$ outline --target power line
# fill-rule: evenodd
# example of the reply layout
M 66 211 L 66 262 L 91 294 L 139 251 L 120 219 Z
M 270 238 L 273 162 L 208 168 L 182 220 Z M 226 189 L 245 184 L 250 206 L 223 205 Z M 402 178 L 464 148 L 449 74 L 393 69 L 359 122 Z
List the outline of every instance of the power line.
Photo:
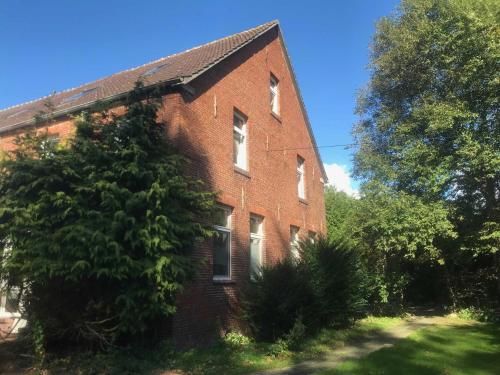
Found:
M 330 145 L 318 146 L 315 148 L 326 148 L 343 147 L 347 147 L 359 145 L 357 143 L 353 143 L 351 144 L 342 144 Z M 300 147 L 298 148 L 293 148 L 277 149 L 273 149 L 267 150 L 268 152 L 275 151 L 292 151 L 297 150 L 314 149 L 314 147 Z

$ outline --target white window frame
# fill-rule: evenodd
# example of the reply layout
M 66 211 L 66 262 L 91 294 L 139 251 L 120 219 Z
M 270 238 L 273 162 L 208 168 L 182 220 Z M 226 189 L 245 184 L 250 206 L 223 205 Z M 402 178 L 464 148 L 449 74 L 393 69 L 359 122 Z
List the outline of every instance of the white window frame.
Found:
M 247 118 L 243 115 L 236 111 L 234 111 L 233 116 L 233 162 L 235 166 L 239 168 L 244 170 L 248 170 L 248 153 L 247 151 L 248 147 L 248 143 Z M 236 134 L 243 139 L 238 148 L 238 155 L 234 161 L 235 157 L 234 142 L 235 134 Z M 235 124 L 235 119 L 241 120 L 242 124 L 241 128 Z
M 217 232 L 222 232 L 227 233 L 229 241 L 229 254 L 228 271 L 228 275 L 214 275 L 213 264 L 212 267 L 212 272 L 213 280 L 217 281 L 226 280 L 231 280 L 232 272 L 232 241 L 231 237 L 232 233 L 232 209 L 227 206 L 218 205 L 217 208 L 222 210 L 226 213 L 227 223 L 225 227 L 218 225 L 213 225 L 214 230 Z M 214 262 L 214 253 L 215 249 L 213 249 L 212 257 Z
M 270 104 L 271 110 L 274 114 L 279 115 L 280 113 L 280 99 L 279 80 L 272 74 L 271 73 L 269 82 L 270 84 Z
M 290 227 L 290 254 L 292 258 L 296 260 L 300 259 L 299 244 L 299 236 L 300 228 L 296 226 L 292 225 Z
M 259 267 L 262 268 L 263 264 L 264 242 L 263 217 L 258 215 L 252 214 L 250 216 L 250 220 L 254 219 L 258 220 L 258 232 L 256 233 L 252 232 L 251 227 L 251 220 L 250 223 L 250 269 L 251 277 L 254 278 L 254 275 L 252 271 L 252 267 L 251 246 L 252 240 L 259 240 Z M 259 275 L 262 273 L 259 271 Z
M 297 185 L 298 197 L 301 199 L 306 199 L 305 178 L 305 159 L 300 156 L 297 156 L 297 171 L 296 169 L 297 177 Z

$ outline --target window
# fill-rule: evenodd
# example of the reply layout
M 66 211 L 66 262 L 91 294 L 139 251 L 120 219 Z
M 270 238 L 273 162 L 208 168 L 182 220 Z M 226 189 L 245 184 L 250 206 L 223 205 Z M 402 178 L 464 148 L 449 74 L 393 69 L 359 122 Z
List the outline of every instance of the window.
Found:
M 305 169 L 304 165 L 305 163 L 304 159 L 299 156 L 297 158 L 297 180 L 298 194 L 299 198 L 304 199 L 305 199 Z
M 170 65 L 169 63 L 163 63 L 152 68 L 141 74 L 140 73 L 140 77 L 148 77 L 154 75 L 154 74 Z
M 290 251 L 292 258 L 297 259 L 299 259 L 300 255 L 299 250 L 299 228 L 291 225 L 290 230 Z
M 213 237 L 213 279 L 230 279 L 231 275 L 230 273 L 231 263 L 231 209 L 227 207 L 218 207 L 214 219 L 214 225 L 215 233 Z
M 15 288 L 8 291 L 4 291 L 4 294 L 0 293 L 0 315 L 6 313 L 17 313 L 19 305 L 19 289 Z
M 271 73 L 270 82 L 270 101 L 271 111 L 276 114 L 279 115 L 279 87 L 278 80 Z
M 63 99 L 59 105 L 70 103 L 88 95 L 93 92 L 97 90 L 97 87 L 93 87 L 93 88 L 86 89 L 82 91 L 64 99 Z
M 263 221 L 261 217 L 255 215 L 251 215 L 250 218 L 250 268 L 251 276 L 256 275 L 260 275 L 263 262 L 262 258 L 263 254 L 263 236 L 262 223 Z
M 41 152 L 46 156 L 53 156 L 53 153 L 61 140 L 57 134 L 48 134 L 42 141 L 40 145 L 41 149 Z
M 233 136 L 234 140 L 233 147 L 233 159 L 234 165 L 242 169 L 247 170 L 247 129 L 246 118 L 239 114 L 235 112 L 233 119 Z
M 309 241 L 314 244 L 316 241 L 317 237 L 317 233 L 313 231 L 309 231 L 308 234 Z

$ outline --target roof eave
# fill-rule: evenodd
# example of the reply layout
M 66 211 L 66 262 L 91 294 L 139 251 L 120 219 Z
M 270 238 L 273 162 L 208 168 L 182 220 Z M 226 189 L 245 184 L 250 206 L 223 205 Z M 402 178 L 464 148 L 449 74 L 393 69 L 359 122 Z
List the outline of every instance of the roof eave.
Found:
M 53 118 L 58 118 L 90 108 L 98 103 L 105 104 L 110 104 L 114 102 L 117 102 L 125 98 L 131 91 L 131 90 L 100 99 L 84 103 L 61 110 L 51 112 L 50 114 L 46 114 L 44 119 Z M 25 127 L 38 125 L 34 117 L 2 128 L 0 128 L 0 134 L 11 132 Z M 144 87 L 144 89 L 151 89 L 163 85 L 166 87 L 183 83 L 182 78 L 175 78 L 175 79 L 156 82 L 150 85 Z

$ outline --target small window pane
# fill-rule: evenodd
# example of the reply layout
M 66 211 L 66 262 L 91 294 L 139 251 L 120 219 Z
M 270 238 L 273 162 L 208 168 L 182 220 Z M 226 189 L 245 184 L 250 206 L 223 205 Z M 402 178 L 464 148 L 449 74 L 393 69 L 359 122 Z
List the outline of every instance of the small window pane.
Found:
M 233 120 L 234 125 L 233 128 L 233 160 L 234 164 L 240 168 L 245 169 L 247 168 L 247 160 L 246 151 L 247 153 L 246 121 L 243 117 L 235 113 Z
M 18 312 L 19 306 L 19 293 L 18 289 L 13 289 L 15 290 L 10 290 L 10 291 L 7 295 L 5 309 L 6 312 L 14 313 Z
M 271 75 L 270 82 L 270 101 L 271 109 L 274 113 L 279 114 L 279 88 L 278 81 L 275 77 Z
M 220 226 L 223 227 L 229 227 L 229 214 L 228 209 L 220 207 L 219 207 L 215 209 L 214 218 L 214 225 Z
M 230 267 L 230 232 L 222 231 L 216 231 L 214 238 L 214 246 L 213 269 L 213 273 L 214 277 L 229 277 L 230 275 L 229 271 Z
M 257 275 L 261 274 L 261 269 L 262 265 L 261 258 L 262 254 L 261 253 L 261 242 L 262 240 L 258 238 L 251 238 L 250 255 L 250 270 L 252 275 L 256 274 Z
M 290 229 L 290 246 L 291 254 L 293 258 L 297 259 L 300 257 L 299 248 L 299 228 L 292 226 Z
M 316 232 L 312 231 L 308 231 L 310 232 L 308 233 L 309 239 L 311 243 L 315 243 L 316 241 L 317 236 Z
M 304 161 L 301 157 L 297 157 L 297 184 L 298 194 L 299 198 L 305 198 L 305 178 L 304 173 L 305 175 Z
M 258 217 L 252 216 L 250 219 L 250 232 L 253 234 L 260 234 L 260 220 Z

